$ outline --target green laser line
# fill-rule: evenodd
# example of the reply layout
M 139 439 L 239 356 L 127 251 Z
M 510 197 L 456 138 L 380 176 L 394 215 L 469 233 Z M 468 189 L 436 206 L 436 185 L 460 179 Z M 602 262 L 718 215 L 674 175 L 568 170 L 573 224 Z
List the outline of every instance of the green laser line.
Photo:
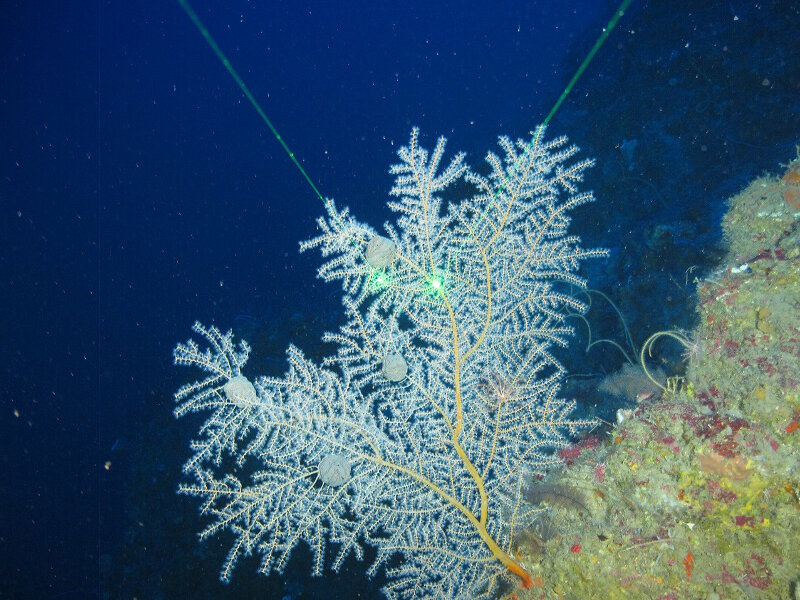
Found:
M 322 202 L 327 205 L 327 202 L 288 146 L 258 103 L 232 65 L 213 38 L 198 16 L 193 10 L 186 0 L 177 0 L 191 20 L 247 98 L 278 141 L 299 171 Z
M 177 0 L 188 16 L 259 115 L 266 124 L 273 135 L 278 141 L 319 199 L 327 206 L 327 202 L 272 123 L 202 22 L 186 0 Z M 629 6 L 633 0 L 622 0 L 620 5 L 564 90 L 542 123 L 536 129 L 535 137 L 526 148 L 522 155 L 523 158 L 527 156 L 534 146 L 538 145 L 539 140 L 546 126 L 551 120 L 565 99 Z M 488 212 L 489 208 L 493 203 L 497 193 L 493 193 L 490 203 L 476 224 L 479 225 Z M 508 173 L 503 183 L 499 186 L 502 191 L 511 180 Z M 510 170 L 513 171 L 521 161 L 517 160 Z
M 589 52 L 544 120 L 536 129 L 534 138 L 526 147 L 521 158 L 516 161 L 508 171 L 514 172 L 522 161 L 538 143 L 546 127 L 576 83 L 618 22 L 633 0 L 623 0 Z M 488 213 L 489 208 L 494 205 L 497 192 L 493 192 L 489 203 L 475 226 L 477 227 Z M 499 191 L 506 189 L 510 181 L 510 172 L 499 186 Z
M 620 5 L 599 37 L 560 96 L 555 104 L 544 120 L 543 124 L 548 124 L 573 87 L 595 55 L 607 38 L 631 3 L 632 0 L 622 0 Z

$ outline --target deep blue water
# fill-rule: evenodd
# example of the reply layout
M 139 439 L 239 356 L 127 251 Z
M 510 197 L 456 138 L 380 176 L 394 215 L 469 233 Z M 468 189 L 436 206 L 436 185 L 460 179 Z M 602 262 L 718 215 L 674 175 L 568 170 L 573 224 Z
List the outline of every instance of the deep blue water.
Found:
M 261 354 L 253 358 L 255 372 L 281 373 L 284 347 L 292 341 L 314 356 L 322 352 L 317 339 L 340 319 L 339 288 L 315 280 L 318 255 L 297 253 L 297 242 L 314 234 L 321 203 L 176 2 L 29 3 L 0 1 L 0 330 L 2 415 L 0 419 L 0 598 L 33 598 L 314 597 L 314 583 L 305 579 L 302 555 L 283 579 L 256 577 L 254 563 L 239 564 L 233 585 L 222 587 L 216 576 L 226 551 L 217 539 L 199 546 L 196 501 L 174 495 L 195 421 L 172 419 L 172 394 L 187 375 L 172 366 L 171 351 L 196 319 L 258 338 Z M 695 310 L 687 268 L 709 269 L 718 257 L 724 199 L 756 175 L 789 161 L 800 138 L 800 50 L 794 39 L 800 15 L 794 2 L 725 3 L 633 3 L 552 121 L 550 134 L 565 133 L 598 163 L 588 180 L 599 200 L 577 213 L 573 230 L 590 246 L 609 247 L 612 258 L 585 271 L 591 285 L 618 302 L 639 341 L 656 329 L 691 326 Z M 387 218 L 388 167 L 415 124 L 429 146 L 443 133 L 451 151 L 465 150 L 476 164 L 500 133 L 523 137 L 543 119 L 604 27 L 617 4 L 585 1 L 554 3 L 196 2 L 193 6 L 319 189 L 376 226 Z M 331 597 L 374 597 L 376 587 L 360 580 L 361 564 L 348 563 L 342 576 L 324 582 Z M 611 353 L 585 355 L 580 341 L 563 358 L 574 372 L 609 372 L 622 361 Z M 594 317 L 597 330 L 620 339 L 616 318 L 601 309 Z

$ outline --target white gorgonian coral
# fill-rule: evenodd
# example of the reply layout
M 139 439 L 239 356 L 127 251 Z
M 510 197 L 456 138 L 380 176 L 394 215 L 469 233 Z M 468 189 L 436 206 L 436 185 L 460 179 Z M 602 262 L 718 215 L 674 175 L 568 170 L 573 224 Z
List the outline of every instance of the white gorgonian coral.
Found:
M 523 480 L 559 462 L 552 452 L 593 422 L 569 418 L 575 404 L 558 396 L 564 370 L 552 354 L 552 346 L 563 346 L 572 330 L 564 324 L 565 313 L 585 310 L 580 302 L 552 287 L 555 281 L 584 286 L 576 272 L 583 259 L 604 255 L 604 251 L 581 249 L 578 237 L 567 234 L 571 210 L 593 199 L 576 188 L 591 160 L 571 161 L 578 150 L 563 138 L 545 141 L 542 127 L 528 141 L 500 138 L 501 155 L 488 153 L 489 175 L 472 171 L 459 153 L 442 170 L 445 142 L 441 137 L 430 154 L 419 145 L 419 130 L 413 129 L 409 144 L 399 150 L 390 207 L 399 217 L 380 234 L 329 201 L 317 237 L 300 245 L 302 251 L 318 247 L 325 259 L 318 276 L 342 282 L 347 323 L 324 338 L 339 350 L 318 366 L 292 345 L 288 350 L 289 369 L 282 378 L 246 377 L 241 373 L 251 348 L 213 327 L 194 326 L 209 347 L 190 341 L 175 348 L 175 363 L 201 367 L 207 378 L 178 390 L 176 416 L 195 411 L 211 413 L 192 445 L 193 454 L 183 469 L 193 481 L 180 486 L 183 493 L 199 497 L 210 522 L 201 537 L 227 531 L 235 538 L 220 577 L 227 580 L 241 555 L 259 554 L 262 572 L 283 571 L 294 547 L 305 541 L 314 553 L 314 574 L 339 569 L 349 553 L 362 559 L 364 545 L 374 546 L 378 553 L 367 574 L 386 564 L 388 598 L 464 598 L 491 594 L 502 576 L 529 586 L 532 578 L 511 552 L 514 530 L 531 518 L 522 496 Z M 464 197 L 445 202 L 442 193 Z

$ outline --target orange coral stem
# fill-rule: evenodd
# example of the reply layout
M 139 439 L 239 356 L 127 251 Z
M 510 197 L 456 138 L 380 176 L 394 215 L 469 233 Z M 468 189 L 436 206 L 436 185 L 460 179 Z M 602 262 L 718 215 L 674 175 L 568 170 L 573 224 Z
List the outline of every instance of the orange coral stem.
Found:
M 519 565 L 515 563 L 511 563 L 507 565 L 508 570 L 517 575 L 521 578 L 522 586 L 526 589 L 530 589 L 533 585 L 533 579 L 531 575 L 524 569 Z

